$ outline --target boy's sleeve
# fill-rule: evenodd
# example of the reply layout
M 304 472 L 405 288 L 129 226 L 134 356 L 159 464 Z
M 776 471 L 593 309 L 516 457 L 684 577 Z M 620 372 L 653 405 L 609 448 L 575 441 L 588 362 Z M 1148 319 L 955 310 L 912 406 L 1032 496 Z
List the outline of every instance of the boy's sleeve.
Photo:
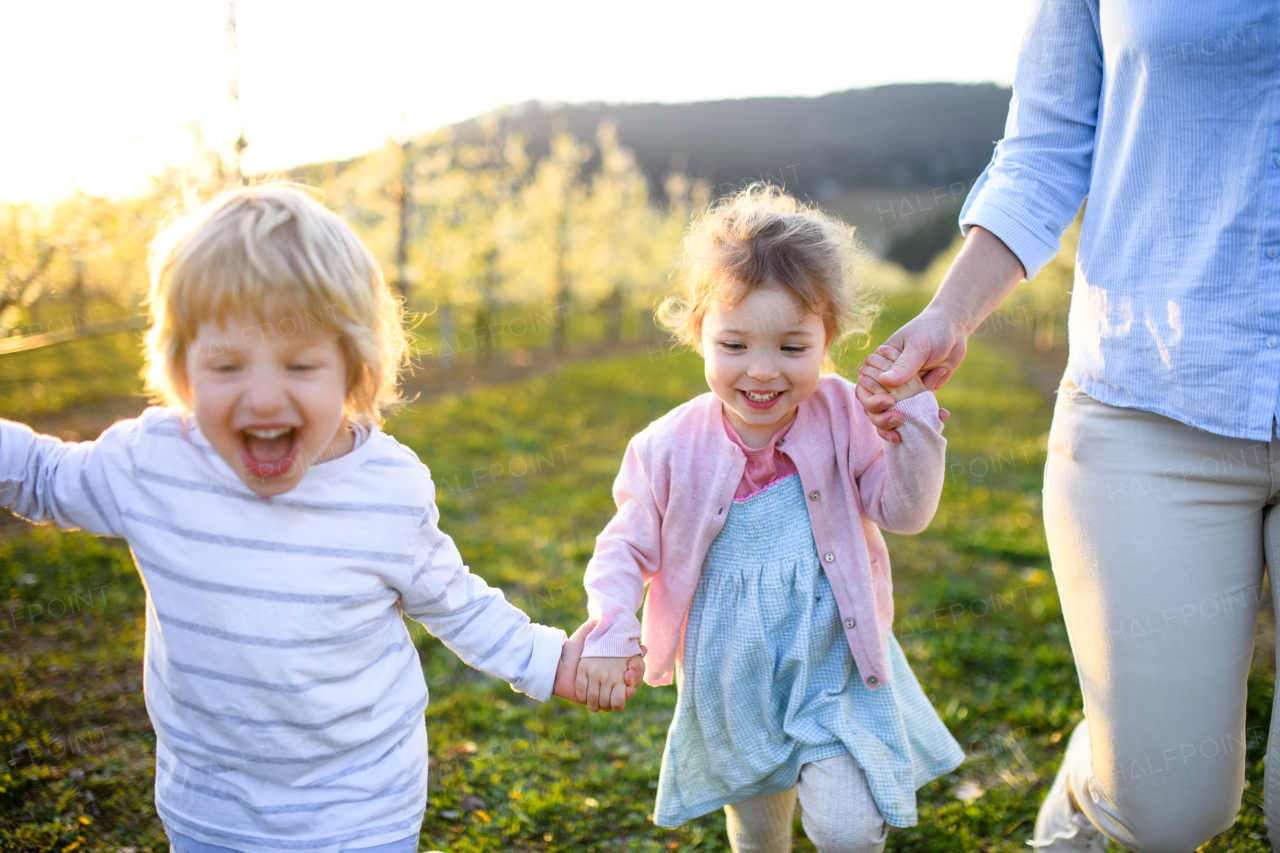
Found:
M 903 414 L 904 422 L 897 429 L 902 440 L 897 444 L 882 440 L 855 396 L 849 408 L 852 424 L 851 469 L 858 486 L 864 514 L 881 528 L 897 533 L 912 534 L 925 530 L 936 511 L 945 475 L 945 442 L 936 398 L 932 392 L 928 391 L 896 403 L 892 410 Z
M 646 584 L 658 570 L 661 560 L 661 513 L 635 439 L 629 445 L 613 488 L 613 494 L 618 510 L 597 539 L 596 548 L 585 573 L 584 584 L 588 593 L 589 618 L 598 623 L 585 640 L 583 657 L 620 657 L 640 654 L 641 625 L 636 613 L 642 603 Z
M 120 513 L 110 486 L 113 454 L 124 454 L 124 444 L 137 421 L 126 421 L 115 425 L 96 441 L 71 443 L 36 433 L 24 424 L 0 419 L 0 504 L 23 518 L 40 523 L 52 521 L 64 529 L 81 529 L 97 535 L 121 536 Z
M 419 622 L 468 665 L 510 683 L 514 689 L 542 701 L 550 699 L 565 637 L 564 631 L 531 622 L 527 615 L 505 599 L 503 593 L 469 571 L 452 539 L 438 528 L 439 514 L 431 485 L 426 510 L 416 534 L 415 550 L 419 558 L 406 589 L 401 590 L 403 611 Z

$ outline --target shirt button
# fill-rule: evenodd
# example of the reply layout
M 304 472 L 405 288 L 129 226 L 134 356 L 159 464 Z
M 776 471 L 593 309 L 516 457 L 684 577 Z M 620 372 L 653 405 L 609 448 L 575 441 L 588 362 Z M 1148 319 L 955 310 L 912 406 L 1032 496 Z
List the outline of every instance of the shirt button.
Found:
M 1280 344 L 1280 340 L 1275 336 L 1271 336 L 1266 339 L 1266 345 L 1271 348 L 1273 348 Z
M 856 626 L 856 621 L 852 618 L 845 618 L 844 623 L 845 627 L 851 629 Z
M 827 552 L 824 556 L 824 560 L 828 563 L 832 563 L 835 559 L 835 555 L 831 552 Z
M 1276 165 L 1280 166 L 1280 155 L 1276 155 L 1275 161 Z
M 820 492 L 817 490 L 813 490 L 809 496 L 811 501 L 818 501 L 820 497 Z
M 1273 259 L 1280 255 L 1280 249 L 1274 246 L 1272 246 L 1267 248 L 1266 253 L 1268 258 L 1272 258 Z
M 876 676 L 872 675 L 867 678 L 867 684 L 874 687 L 878 684 L 878 680 Z

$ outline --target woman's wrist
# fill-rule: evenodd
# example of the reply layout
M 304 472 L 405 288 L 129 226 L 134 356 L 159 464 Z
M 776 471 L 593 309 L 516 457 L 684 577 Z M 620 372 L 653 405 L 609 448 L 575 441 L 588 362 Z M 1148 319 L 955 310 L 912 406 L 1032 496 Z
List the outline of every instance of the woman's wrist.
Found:
M 1025 275 L 1019 258 L 995 235 L 979 226 L 972 226 L 963 246 L 925 311 L 934 313 L 952 326 L 953 333 L 967 338 L 975 331 Z

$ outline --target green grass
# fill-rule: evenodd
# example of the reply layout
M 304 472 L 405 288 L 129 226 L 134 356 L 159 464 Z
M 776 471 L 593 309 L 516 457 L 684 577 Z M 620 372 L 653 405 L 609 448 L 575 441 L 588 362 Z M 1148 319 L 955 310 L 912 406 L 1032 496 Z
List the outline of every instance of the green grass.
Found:
M 1021 380 L 1016 359 L 975 340 L 965 366 L 941 396 L 954 415 L 947 429 L 949 473 L 940 512 L 927 532 L 915 537 L 890 536 L 900 639 L 922 684 L 969 756 L 958 771 L 921 789 L 921 826 L 889 835 L 891 851 L 1024 851 L 1039 800 L 1053 775 L 1065 738 L 1080 715 L 1080 695 L 1051 575 L 1040 517 L 1040 485 L 1050 411 L 1042 395 Z M 142 588 L 122 546 L 81 535 L 37 529 L 0 543 L 0 591 L 8 590 L 11 616 L 0 627 L 0 738 L 0 849 L 7 851 L 167 851 L 151 802 L 153 739 L 141 698 Z M 430 464 L 438 484 L 443 523 L 472 567 L 540 621 L 573 630 L 586 613 L 580 578 L 597 534 L 613 510 L 609 490 L 627 439 L 652 419 L 704 389 L 700 360 L 687 354 L 643 355 L 573 364 L 554 376 L 417 403 L 396 416 L 388 428 Z M 558 700 L 539 705 L 463 665 L 436 640 L 414 629 L 433 699 L 426 716 L 431 745 L 431 795 L 420 849 L 450 851 L 727 851 L 721 813 L 666 831 L 649 822 L 665 733 L 675 702 L 674 688 L 644 689 L 622 715 L 592 715 Z M 1271 674 L 1260 669 L 1251 680 L 1249 788 L 1241 821 L 1205 850 L 1266 851 L 1261 828 L 1261 756 L 1270 712 Z M 901 299 L 881 322 L 886 330 L 919 306 Z M 957 786 L 971 781 L 985 792 L 968 805 L 955 797 Z M 797 824 L 796 850 L 812 850 Z M 850 351 L 841 359 L 847 370 L 861 355 Z
M 73 407 L 89 407 L 109 399 L 142 394 L 141 369 L 141 334 L 136 332 L 120 332 L 111 334 L 74 340 L 24 352 L 0 356 L 0 416 L 35 418 L 64 411 Z

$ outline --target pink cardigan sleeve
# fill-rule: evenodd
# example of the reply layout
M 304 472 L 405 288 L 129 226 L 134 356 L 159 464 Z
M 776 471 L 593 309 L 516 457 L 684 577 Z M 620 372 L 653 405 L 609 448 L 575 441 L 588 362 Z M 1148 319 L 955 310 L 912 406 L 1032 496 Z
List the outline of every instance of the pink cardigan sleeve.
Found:
M 596 548 L 585 573 L 584 584 L 588 593 L 589 618 L 598 622 L 586 639 L 583 655 L 590 657 L 632 656 L 640 653 L 641 624 L 636 614 L 643 600 L 645 585 L 658 570 L 661 558 L 661 528 L 662 514 L 636 438 L 629 445 L 613 487 L 613 495 L 618 511 L 597 539 Z
M 945 473 L 945 446 L 936 398 L 932 392 L 925 392 L 896 404 L 892 409 L 904 415 L 905 421 L 897 430 L 903 440 L 895 444 L 881 439 L 856 398 L 851 407 L 851 470 L 857 482 L 864 514 L 881 528 L 897 533 L 912 534 L 925 530 L 935 513 L 942 489 Z

